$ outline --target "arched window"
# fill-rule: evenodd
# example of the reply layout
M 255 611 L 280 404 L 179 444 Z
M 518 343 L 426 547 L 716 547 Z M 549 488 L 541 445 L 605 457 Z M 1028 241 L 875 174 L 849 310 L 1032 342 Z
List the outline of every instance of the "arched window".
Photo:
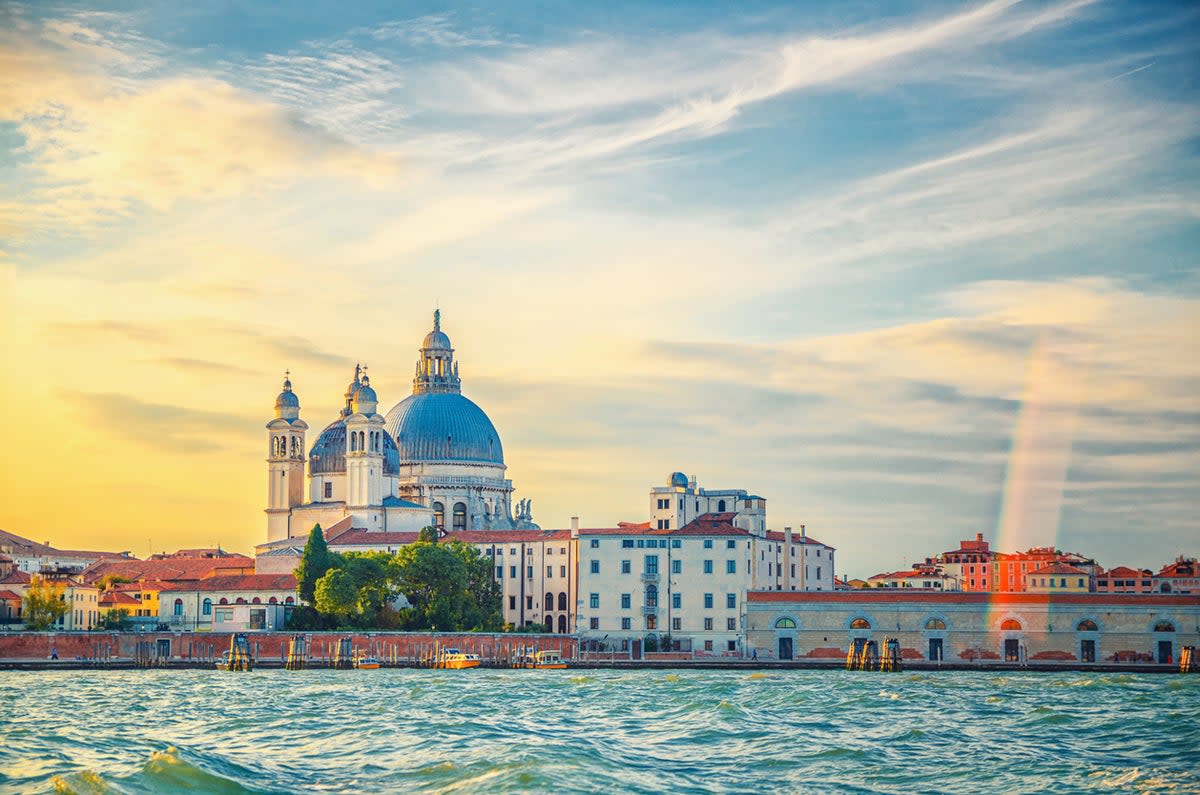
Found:
M 545 595 L 545 611 L 549 612 L 553 610 L 555 601 L 553 593 L 547 592 Z
M 261 604 L 261 600 L 260 597 L 253 597 L 251 601 L 252 604 Z
M 645 597 L 645 606 L 653 608 L 657 607 L 658 590 L 656 585 L 650 584 L 646 586 Z
M 1175 632 L 1175 628 L 1172 622 L 1165 620 L 1157 622 L 1154 626 L 1154 632 Z
M 228 602 L 227 598 L 223 597 L 219 599 L 219 605 L 226 605 L 229 603 Z
M 268 604 L 274 605 L 278 603 L 278 598 L 274 596 L 271 596 L 268 601 Z
M 434 526 L 441 531 L 445 526 L 444 516 L 445 512 L 445 507 L 443 503 L 439 501 L 435 501 L 432 505 L 434 513 Z
M 558 632 L 561 634 L 566 634 L 567 630 L 567 618 L 565 614 L 558 616 Z
M 1020 631 L 1022 627 L 1021 623 L 1014 619 L 1006 619 L 1000 624 L 1000 629 L 1004 631 Z
M 1077 631 L 1086 632 L 1093 632 L 1098 631 L 1098 627 L 1096 623 L 1089 619 L 1084 619 L 1077 624 Z
M 1163 582 L 1160 587 L 1160 593 L 1171 593 L 1171 586 L 1168 582 Z
M 777 629 L 792 629 L 796 628 L 796 622 L 790 618 L 784 617 L 777 620 L 773 626 Z
M 293 596 L 288 596 L 285 600 L 285 605 L 290 605 L 294 604 L 295 600 Z
M 722 499 L 718 501 L 718 512 L 726 512 L 726 500 Z
M 564 592 L 560 592 L 558 596 L 558 608 L 561 612 L 567 610 L 567 594 Z
M 204 598 L 202 605 L 202 615 L 207 616 L 212 616 L 212 602 L 211 598 Z
M 851 629 L 870 629 L 871 626 L 870 622 L 863 618 L 857 618 L 851 621 L 850 626 Z
M 946 625 L 943 619 L 937 618 L 930 618 L 925 625 L 926 630 L 946 630 Z
M 239 597 L 235 600 L 235 604 L 239 605 L 243 605 L 247 603 L 244 597 Z
M 175 616 L 182 616 L 184 606 L 182 598 L 176 598 L 174 602 L 173 611 Z
M 466 505 L 462 502 L 455 502 L 453 509 L 453 527 L 455 531 L 466 530 Z

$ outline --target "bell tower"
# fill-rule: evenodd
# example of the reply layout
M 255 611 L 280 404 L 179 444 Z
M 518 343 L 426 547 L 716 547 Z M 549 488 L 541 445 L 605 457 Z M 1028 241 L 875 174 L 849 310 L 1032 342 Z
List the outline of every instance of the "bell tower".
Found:
M 453 356 L 454 350 L 448 337 L 440 328 L 440 310 L 434 310 L 434 329 L 426 335 L 422 345 L 414 379 L 414 394 L 435 393 L 461 393 L 461 383 L 458 373 L 458 366 Z
M 386 422 L 378 412 L 378 398 L 362 368 L 356 366 L 355 380 L 348 391 L 348 404 L 346 410 L 346 446 L 345 451 L 347 486 L 346 507 L 362 513 L 363 521 L 372 530 L 381 512 L 364 512 L 369 507 L 379 508 L 386 494 L 385 487 L 384 465 Z
M 266 424 L 268 440 L 268 505 L 266 511 L 268 518 L 268 542 L 289 538 L 290 510 L 302 503 L 304 487 L 305 436 L 308 426 L 299 416 L 300 405 L 298 397 L 292 390 L 290 372 L 285 374 L 282 390 L 275 403 L 275 417 Z

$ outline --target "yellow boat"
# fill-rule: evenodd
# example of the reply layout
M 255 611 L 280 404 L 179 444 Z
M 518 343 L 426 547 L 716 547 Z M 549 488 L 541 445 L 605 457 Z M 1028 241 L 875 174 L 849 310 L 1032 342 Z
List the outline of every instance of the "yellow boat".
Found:
M 372 656 L 361 656 L 356 658 L 353 666 L 357 669 L 379 669 L 381 665 L 380 661 L 376 658 Z
M 481 660 L 477 655 L 466 653 L 454 648 L 442 648 L 439 653 L 434 667 L 442 669 L 465 669 L 479 667 Z
M 531 667 L 535 669 L 566 669 L 569 665 L 561 659 L 560 652 L 556 650 L 538 651 L 533 659 Z

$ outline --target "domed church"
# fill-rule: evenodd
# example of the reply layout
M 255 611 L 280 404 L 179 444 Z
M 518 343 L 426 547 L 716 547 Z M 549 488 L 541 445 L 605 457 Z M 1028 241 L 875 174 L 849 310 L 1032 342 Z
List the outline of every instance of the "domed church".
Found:
M 413 382 L 413 392 L 384 415 L 378 414 L 378 396 L 359 365 L 344 395 L 344 405 L 337 418 L 323 429 L 305 458 L 305 436 L 308 426 L 300 417 L 300 402 L 287 376 L 275 405 L 275 418 L 266 424 L 269 440 L 268 547 L 307 535 L 315 523 L 327 528 L 339 523 L 370 531 L 409 532 L 431 525 L 446 530 L 536 529 L 527 499 L 519 502 L 514 515 L 512 482 L 506 478 L 502 443 L 494 425 L 482 409 L 461 393 L 461 382 L 450 339 L 440 328 L 440 311 L 435 311 L 433 328 L 423 340 Z M 305 498 L 305 463 L 307 467 L 307 502 Z

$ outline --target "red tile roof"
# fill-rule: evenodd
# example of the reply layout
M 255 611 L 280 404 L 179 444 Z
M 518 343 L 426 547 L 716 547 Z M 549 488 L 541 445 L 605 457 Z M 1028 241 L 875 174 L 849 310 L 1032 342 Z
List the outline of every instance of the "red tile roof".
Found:
M 30 575 L 18 569 L 15 569 L 4 577 L 0 577 L 0 584 L 27 584 L 32 580 Z
M 247 574 L 243 575 L 227 575 L 215 576 L 195 582 L 172 584 L 163 589 L 162 593 L 229 591 L 294 591 L 296 587 L 296 580 L 293 574 Z
M 792 543 L 797 544 L 811 544 L 823 546 L 833 549 L 835 549 L 806 534 L 802 535 L 793 531 Z M 784 542 L 786 537 L 785 533 L 781 531 L 767 531 L 766 536 L 769 540 L 780 542 Z
M 135 560 L 99 561 L 86 568 L 80 575 L 85 582 L 96 582 L 110 573 L 133 581 L 147 580 L 170 581 L 181 581 L 198 580 L 224 571 L 228 574 L 230 569 L 253 571 L 254 559 L 241 555 L 233 555 L 223 558 L 177 558 L 141 561 Z
M 18 601 L 22 598 L 19 595 L 9 590 L 0 590 L 0 600 L 11 601 Z
M 579 535 L 660 536 L 682 535 L 689 536 L 726 536 L 730 535 L 749 536 L 749 532 L 731 524 L 738 514 L 731 512 L 702 514 L 681 528 L 671 529 L 649 528 L 648 523 L 644 524 L 621 523 L 617 528 L 580 528 Z
M 1082 575 L 1086 576 L 1087 572 L 1061 562 L 1056 562 L 1028 573 L 1031 575 Z
M 1084 604 L 1096 607 L 1106 605 L 1179 605 L 1200 606 L 1200 595 L 1183 595 L 1084 593 L 974 592 L 881 588 L 844 591 L 789 592 L 785 591 L 751 591 L 747 593 L 747 601 L 753 603 L 805 602 L 810 603 L 843 603 L 898 602 L 987 605 L 1032 604 Z
M 342 519 L 329 526 L 328 528 L 323 528 L 322 533 L 328 543 L 342 533 L 356 529 L 352 527 L 353 516 L 347 516 Z M 302 536 L 305 541 L 308 537 L 307 533 Z
M 123 605 L 140 606 L 141 602 L 133 597 L 125 593 L 113 591 L 107 591 L 100 597 L 99 604 L 102 606 L 114 607 Z
M 1189 577 L 1196 577 L 1200 570 L 1197 564 L 1197 560 L 1180 557 L 1173 562 L 1162 568 L 1155 576 L 1162 578 Z
M 363 546 L 367 545 L 378 546 L 403 545 L 415 543 L 420 535 L 416 532 L 393 532 L 369 531 L 364 529 L 354 528 L 339 533 L 336 537 L 329 539 L 326 543 L 331 546 Z
M 1143 576 L 1143 572 L 1126 566 L 1118 566 L 1110 570 L 1102 572 L 1102 576 L 1131 577 L 1138 577 Z

